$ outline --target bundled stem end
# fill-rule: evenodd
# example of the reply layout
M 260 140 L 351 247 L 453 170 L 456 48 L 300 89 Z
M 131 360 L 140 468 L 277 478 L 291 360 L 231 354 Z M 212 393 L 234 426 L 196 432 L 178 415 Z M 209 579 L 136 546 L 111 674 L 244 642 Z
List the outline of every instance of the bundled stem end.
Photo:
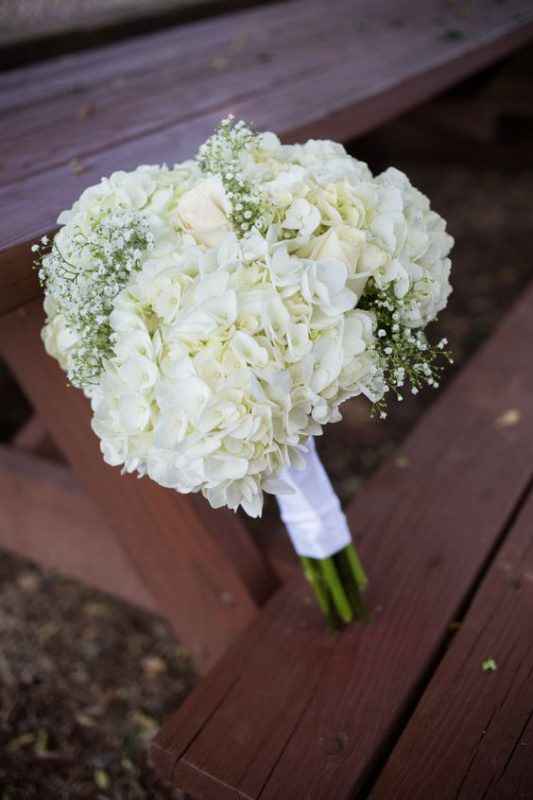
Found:
M 300 557 L 305 576 L 311 585 L 317 601 L 330 627 L 336 630 L 348 624 L 354 620 L 363 621 L 368 621 L 369 617 L 368 611 L 362 597 L 368 583 L 367 578 L 354 545 L 350 543 L 346 547 L 326 559 L 317 559 L 304 556 Z

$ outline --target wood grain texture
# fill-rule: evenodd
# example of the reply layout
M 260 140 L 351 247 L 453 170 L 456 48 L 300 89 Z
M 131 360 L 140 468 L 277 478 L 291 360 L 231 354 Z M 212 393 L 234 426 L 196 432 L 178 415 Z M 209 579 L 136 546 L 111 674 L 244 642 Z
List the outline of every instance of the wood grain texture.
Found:
M 46 441 L 49 435 L 42 421 L 38 415 L 32 414 L 30 418 L 18 429 L 16 433 L 10 441 L 10 443 L 13 447 L 30 452 L 36 452 L 46 445 Z
M 301 712 L 320 674 L 324 658 L 334 644 L 336 636 L 326 631 L 321 618 L 317 615 L 312 598 L 299 574 L 292 583 L 291 590 L 278 591 L 260 614 L 246 635 L 236 642 L 217 666 L 202 680 L 201 691 L 192 693 L 186 700 L 179 713 L 170 718 L 152 745 L 152 759 L 162 777 L 168 780 L 172 779 L 177 758 L 183 754 L 202 728 L 214 718 L 229 699 L 235 700 L 243 686 L 243 665 L 253 681 L 261 674 L 261 683 L 256 682 L 255 689 L 248 685 L 247 702 L 251 699 L 251 705 L 243 706 L 241 715 L 234 729 L 226 731 L 219 743 L 219 758 L 224 761 L 226 735 L 231 736 L 231 759 L 236 740 L 247 750 L 251 736 L 256 736 L 261 732 L 277 736 L 279 748 L 284 745 L 283 734 L 289 738 L 294 713 L 292 707 L 295 692 L 298 693 L 297 703 Z M 180 761 L 180 768 L 188 774 L 184 783 L 195 797 L 215 798 L 219 800 L 236 796 L 233 784 L 225 786 L 226 775 L 221 771 L 220 780 L 210 774 L 203 774 L 201 766 L 185 757 Z M 280 716 L 278 687 L 285 700 L 288 713 L 279 730 L 273 731 L 270 724 Z M 263 642 L 270 639 L 274 631 L 280 635 L 275 648 L 264 649 Z M 255 757 L 271 759 L 272 755 L 265 744 L 265 751 L 256 750 Z M 287 667 L 278 686 L 279 661 L 284 661 Z M 289 669 L 294 662 L 296 669 Z
M 23 247 L 53 229 L 58 212 L 71 204 L 84 188 L 115 169 L 132 169 L 140 163 L 173 162 L 191 156 L 222 116 L 230 112 L 255 122 L 259 128 L 275 129 L 288 141 L 314 136 L 344 139 L 367 131 L 506 54 L 533 36 L 533 12 L 528 0 L 513 0 L 504 4 L 473 3 L 469 15 L 458 17 L 452 6 L 442 0 L 358 3 L 334 0 L 326 16 L 319 0 L 296 0 L 283 6 L 252 10 L 229 18 L 198 24 L 163 35 L 160 57 L 148 37 L 144 52 L 139 42 L 132 52 L 133 68 L 124 66 L 128 58 L 124 43 L 115 57 L 110 47 L 99 56 L 84 54 L 85 71 L 96 76 L 91 84 L 73 67 L 72 56 L 64 64 L 65 71 L 72 67 L 73 79 L 61 78 L 61 69 L 47 64 L 45 73 L 54 88 L 51 96 L 41 92 L 35 103 L 22 104 L 29 78 L 12 78 L 4 90 L 6 109 L 2 141 L 7 153 L 1 174 L 0 203 L 5 210 L 0 240 L 0 314 L 35 296 L 35 281 L 28 278 L 31 260 Z M 460 25 L 461 36 L 454 38 L 447 34 Z M 36 68 L 31 68 L 33 83 L 39 83 Z
M 315 1 L 303 8 L 300 3 L 290 4 L 273 14 L 271 9 L 262 10 L 261 25 L 251 24 L 257 13 L 232 17 L 233 25 L 207 26 L 197 31 L 184 27 L 175 28 L 171 49 L 165 46 L 153 53 L 158 44 L 147 36 L 142 61 L 135 72 L 129 61 L 119 62 L 111 56 L 93 64 L 90 72 L 80 76 L 74 62 L 74 78 L 69 78 L 69 89 L 58 94 L 41 87 L 42 99 L 28 105 L 5 108 L 6 120 L 0 124 L 5 162 L 1 175 L 2 183 L 7 183 L 44 170 L 87 152 L 93 152 L 195 116 L 240 96 L 250 96 L 323 65 L 332 65 L 337 53 L 335 46 L 349 46 L 353 35 L 353 23 L 341 32 L 335 20 L 322 18 L 322 32 L 320 28 L 321 12 Z M 19 89 L 15 97 L 7 88 L 3 93 L 0 83 L 0 105 L 9 99 L 18 104 L 26 89 Z M 47 132 L 56 132 L 59 125 L 62 129 L 61 136 L 46 136 Z M 346 1 L 342 16 L 347 17 Z M 28 86 L 29 93 L 37 91 Z
M 218 16 L 185 26 L 174 26 L 146 36 L 138 36 L 115 43 L 93 48 L 8 71 L 0 76 L 0 111 L 8 111 L 23 107 L 28 103 L 35 103 L 54 98 L 62 94 L 81 94 L 97 82 L 107 82 L 119 77 L 127 79 L 143 71 L 152 69 L 156 73 L 164 70 L 182 53 L 190 58 L 194 52 L 202 52 L 209 58 L 209 49 L 214 50 L 232 42 L 232 36 L 255 30 L 260 25 L 270 25 L 278 18 L 280 7 L 277 2 L 241 13 Z M 291 11 L 292 1 L 283 12 Z M 301 3 L 298 12 L 302 15 Z M 293 22 L 297 17 L 289 17 Z
M 25 241 L 23 236 L 23 241 L 5 250 L 0 253 L 0 315 L 21 306 L 33 298 L 39 296 L 41 290 L 34 264 L 34 255 L 31 251 L 31 245 L 39 237 L 34 237 L 29 241 Z M 32 230 L 32 212 L 26 214 L 26 230 Z M 47 234 L 52 235 L 53 230 L 49 230 Z M 4 203 L 0 207 L 4 212 Z
M 4 0 L 0 6 L 0 47 L 22 46 L 31 41 L 38 41 L 52 37 L 69 37 L 83 34 L 87 35 L 95 31 L 127 25 L 139 20 L 143 21 L 170 12 L 186 15 L 190 11 L 209 4 L 212 0 L 150 0 L 150 2 L 140 2 L 136 0 L 116 0 L 112 3 L 107 0 L 78 1 L 73 9 L 70 2 L 38 3 L 30 3 L 30 10 L 25 4 L 10 0 Z
M 133 475 L 122 475 L 118 469 L 109 467 L 103 462 L 97 438 L 90 430 L 90 409 L 81 392 L 66 388 L 64 374 L 53 360 L 45 354 L 40 338 L 43 315 L 40 301 L 0 319 L 0 351 L 31 400 L 57 444 L 63 451 L 81 482 L 101 510 L 156 601 L 158 610 L 169 619 L 181 640 L 191 651 L 201 671 L 214 663 L 234 637 L 248 625 L 256 614 L 256 605 L 277 585 L 272 572 L 256 550 L 247 532 L 236 517 L 212 512 L 212 523 L 216 517 L 217 527 L 206 523 L 208 511 L 198 514 L 195 500 L 160 487 L 149 479 L 139 480 Z M 235 561 L 231 562 L 222 548 L 224 538 L 230 539 Z
M 255 543 L 264 557 L 271 565 L 280 582 L 284 583 L 294 575 L 294 572 L 300 570 L 301 568 L 298 558 L 281 520 L 277 526 L 268 526 L 262 525 L 259 530 L 253 531 L 252 535 Z
M 32 414 L 26 423 L 17 431 L 15 435 L 10 441 L 10 446 L 56 462 L 64 461 L 62 454 L 55 445 L 40 417 L 36 414 Z
M 403 451 L 407 468 L 389 462 L 365 487 L 348 508 L 349 522 L 372 581 L 368 599 L 373 618 L 370 626 L 352 625 L 333 641 L 316 610 L 306 605 L 306 592 L 300 578 L 288 584 L 266 608 L 256 626 L 266 626 L 257 642 L 254 625 L 240 644 L 239 659 L 224 658 L 223 667 L 236 681 L 215 707 L 200 685 L 190 701 L 162 733 L 157 746 L 166 750 L 166 766 L 174 761 L 173 783 L 203 800 L 226 797 L 296 800 L 348 800 L 365 785 L 410 708 L 447 635 L 448 628 L 497 544 L 533 473 L 533 377 L 527 343 L 533 334 L 533 292 L 531 288 L 492 338 L 439 399 L 409 439 Z M 510 408 L 517 412 L 518 424 L 506 424 Z
M 71 474 L 69 468 L 12 448 L 0 447 L 0 546 L 48 567 L 85 582 L 103 591 L 117 595 L 126 601 L 152 611 L 157 610 L 154 600 L 117 541 L 102 515 L 81 489 Z
M 468 613 L 371 794 L 373 800 L 425 800 L 429 797 L 437 797 L 441 800 L 515 800 L 533 798 L 533 493 L 529 492 L 526 502 L 480 588 Z M 482 664 L 488 657 L 495 660 L 497 667 L 496 672 L 483 672 Z

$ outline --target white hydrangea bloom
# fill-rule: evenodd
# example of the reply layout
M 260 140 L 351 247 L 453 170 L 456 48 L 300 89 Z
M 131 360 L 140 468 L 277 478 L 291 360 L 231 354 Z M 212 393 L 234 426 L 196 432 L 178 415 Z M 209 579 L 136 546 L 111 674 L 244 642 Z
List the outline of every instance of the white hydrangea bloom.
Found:
M 201 491 L 213 506 L 243 507 L 252 517 L 261 514 L 263 491 L 280 492 L 277 475 L 284 466 L 296 463 L 308 437 L 321 434 L 323 425 L 340 419 L 339 404 L 359 393 L 378 403 L 387 391 L 380 323 L 382 301 L 405 329 L 424 327 L 444 307 L 450 290 L 448 253 L 452 243 L 443 221 L 402 173 L 391 169 L 374 179 L 367 166 L 348 155 L 340 144 L 318 141 L 285 147 L 271 132 L 255 136 L 238 124 L 228 136 L 211 140 L 200 150 L 200 161 L 165 167 L 141 167 L 130 173 L 119 172 L 86 190 L 70 211 L 63 213 L 52 253 L 43 257 L 42 274 L 46 289 L 47 323 L 42 333 L 46 348 L 92 400 L 94 432 L 99 436 L 105 460 L 182 492 Z

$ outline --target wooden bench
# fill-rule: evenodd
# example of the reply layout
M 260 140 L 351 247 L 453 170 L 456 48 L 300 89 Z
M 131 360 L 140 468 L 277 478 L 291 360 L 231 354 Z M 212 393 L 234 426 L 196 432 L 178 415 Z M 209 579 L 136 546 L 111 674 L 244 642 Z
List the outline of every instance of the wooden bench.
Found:
M 249 624 L 280 581 L 238 516 L 210 510 L 199 497 L 181 496 L 105 466 L 89 426 L 89 408 L 78 392 L 66 390 L 64 374 L 44 352 L 38 335 L 43 321 L 40 292 L 31 261 L 30 244 L 55 228 L 58 211 L 71 204 L 84 188 L 114 170 L 131 168 L 142 162 L 172 162 L 189 156 L 228 111 L 280 132 L 286 141 L 322 136 L 343 140 L 371 129 L 504 56 L 533 36 L 533 13 L 528 0 L 512 0 L 463 15 L 441 0 L 358 3 L 334 0 L 325 15 L 322 0 L 293 0 L 162 32 L 8 72 L 0 77 L 2 160 L 0 174 L 0 350 L 52 438 L 73 469 L 72 475 L 60 467 L 47 474 L 44 463 L 4 452 L 0 454 L 0 543 L 127 597 L 166 616 L 202 671 L 206 671 Z
M 161 775 L 199 800 L 343 800 L 367 796 L 381 800 L 516 798 L 533 797 L 533 540 L 533 375 L 529 343 L 533 336 L 533 290 L 532 286 L 490 341 L 454 381 L 407 440 L 400 467 L 397 459 L 386 464 L 354 499 L 347 511 L 351 527 L 372 579 L 369 592 L 370 624 L 354 624 L 338 635 L 328 631 L 301 576 L 295 577 L 270 601 L 251 626 L 163 728 L 153 745 L 153 759 Z M 483 661 L 494 658 L 496 672 L 483 671 Z

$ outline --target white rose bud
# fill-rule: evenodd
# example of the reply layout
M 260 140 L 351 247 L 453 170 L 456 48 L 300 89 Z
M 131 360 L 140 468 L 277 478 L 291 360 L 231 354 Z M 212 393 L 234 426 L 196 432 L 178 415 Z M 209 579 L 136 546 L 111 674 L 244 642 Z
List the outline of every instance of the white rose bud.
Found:
M 339 261 L 345 265 L 347 269 L 350 288 L 360 296 L 364 290 L 367 280 L 371 273 L 366 267 L 361 256 L 365 246 L 365 238 L 364 233 L 351 229 L 347 226 L 340 225 L 330 229 L 324 234 L 314 239 L 308 254 L 309 258 L 318 261 Z
M 219 178 L 208 178 L 183 194 L 178 203 L 177 210 L 178 221 L 187 231 L 191 233 L 198 243 L 210 247 L 216 247 L 231 229 L 231 224 L 229 219 L 230 209 L 230 204 L 225 192 L 223 184 Z

